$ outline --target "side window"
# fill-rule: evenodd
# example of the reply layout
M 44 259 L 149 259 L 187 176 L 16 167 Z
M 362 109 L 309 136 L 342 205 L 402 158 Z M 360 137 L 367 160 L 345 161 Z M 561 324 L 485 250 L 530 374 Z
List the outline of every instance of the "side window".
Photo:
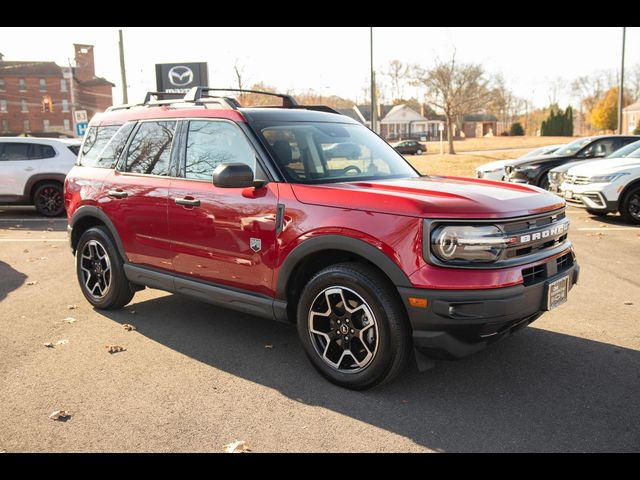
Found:
M 30 152 L 30 159 L 44 159 L 56 157 L 56 153 L 52 146 L 40 144 L 34 144 Z
M 108 142 L 100 154 L 95 165 L 93 166 L 100 168 L 114 168 L 116 163 L 119 158 L 136 123 L 131 122 L 122 126 Z
M 88 167 L 105 167 L 98 164 L 98 157 L 108 142 L 115 134 L 121 126 L 103 126 L 101 127 L 90 127 L 86 134 L 80 150 L 80 155 L 77 164 Z
M 154 121 L 141 123 L 132 140 L 128 149 L 125 168 L 127 172 L 142 174 L 165 176 L 169 175 L 170 156 L 176 125 L 176 121 Z
M 4 147 L 0 154 L 0 161 L 6 161 L 29 160 L 29 144 L 25 143 L 4 143 Z
M 193 179 L 210 180 L 214 169 L 222 163 L 233 163 L 238 162 L 248 164 L 256 173 L 256 156 L 255 152 L 243 133 L 237 126 L 225 121 L 190 121 L 187 136 L 185 171 L 185 178 Z
M 599 157 L 608 155 L 615 150 L 615 143 L 614 139 L 604 139 L 597 142 L 593 145 L 593 155 Z

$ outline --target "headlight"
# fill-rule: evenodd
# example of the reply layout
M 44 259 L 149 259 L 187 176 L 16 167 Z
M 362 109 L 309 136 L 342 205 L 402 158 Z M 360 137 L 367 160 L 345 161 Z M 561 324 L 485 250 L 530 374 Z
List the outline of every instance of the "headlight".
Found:
M 587 181 L 589 182 L 587 183 L 608 183 L 616 181 L 618 179 L 623 176 L 628 175 L 630 174 L 628 173 L 618 173 L 616 174 L 606 175 L 589 177 Z
M 431 248 L 434 255 L 439 259 L 445 262 L 454 262 L 458 261 L 469 262 L 493 262 L 500 258 L 504 249 L 511 243 L 515 242 L 516 238 L 505 236 L 502 230 L 495 226 L 442 226 L 435 229 L 431 236 Z
M 537 164 L 535 165 L 531 165 L 525 166 L 519 167 L 521 166 L 516 166 L 515 169 L 517 171 L 531 171 L 539 169 L 542 165 L 541 164 Z

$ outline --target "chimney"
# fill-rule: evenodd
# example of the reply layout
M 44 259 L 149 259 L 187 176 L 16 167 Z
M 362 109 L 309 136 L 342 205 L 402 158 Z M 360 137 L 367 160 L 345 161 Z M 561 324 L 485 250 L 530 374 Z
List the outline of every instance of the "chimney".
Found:
M 0 62 L 2 62 L 4 57 L 4 56 L 1 52 L 0 54 Z
M 75 75 L 79 81 L 86 81 L 95 78 L 95 71 L 94 62 L 93 45 L 78 44 L 74 44 L 75 54 L 75 62 L 76 66 L 75 71 Z

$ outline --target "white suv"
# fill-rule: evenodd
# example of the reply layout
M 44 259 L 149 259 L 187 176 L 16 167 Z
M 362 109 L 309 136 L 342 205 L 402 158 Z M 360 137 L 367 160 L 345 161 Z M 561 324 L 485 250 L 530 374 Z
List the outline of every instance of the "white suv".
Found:
M 588 162 L 571 168 L 566 174 L 565 180 L 560 187 L 560 194 L 569 203 L 586 208 L 589 213 L 596 215 L 606 215 L 607 213 L 619 211 L 622 216 L 628 221 L 640 224 L 640 150 L 626 157 L 614 160 Z
M 0 205 L 12 204 L 17 205 L 34 205 L 39 213 L 48 216 L 57 216 L 64 212 L 63 184 L 67 174 L 75 164 L 81 143 L 80 140 L 27 137 L 0 137 Z

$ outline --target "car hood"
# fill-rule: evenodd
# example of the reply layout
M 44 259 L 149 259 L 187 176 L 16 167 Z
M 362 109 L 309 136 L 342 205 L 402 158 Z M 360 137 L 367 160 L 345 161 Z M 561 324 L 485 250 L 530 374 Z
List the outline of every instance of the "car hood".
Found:
M 359 210 L 425 218 L 507 218 L 539 213 L 564 207 L 564 201 L 554 194 L 533 186 L 459 177 L 442 177 L 432 176 L 406 179 L 336 183 L 317 185 L 292 184 L 293 191 L 297 199 L 303 203 L 339 208 Z
M 532 157 L 521 159 L 512 160 L 506 163 L 511 166 L 533 165 L 549 163 L 556 161 L 565 161 L 574 157 L 570 156 L 560 156 L 553 154 L 544 155 Z
M 586 176 L 604 175 L 608 174 L 619 173 L 625 171 L 640 171 L 640 158 L 627 158 L 613 159 L 610 158 L 603 162 L 604 161 L 587 162 L 574 167 L 567 171 L 567 175 Z
M 491 171 L 496 170 L 502 168 L 508 163 L 514 161 L 513 159 L 507 159 L 505 160 L 499 160 L 491 162 L 481 165 L 477 167 L 476 168 L 477 171 Z

